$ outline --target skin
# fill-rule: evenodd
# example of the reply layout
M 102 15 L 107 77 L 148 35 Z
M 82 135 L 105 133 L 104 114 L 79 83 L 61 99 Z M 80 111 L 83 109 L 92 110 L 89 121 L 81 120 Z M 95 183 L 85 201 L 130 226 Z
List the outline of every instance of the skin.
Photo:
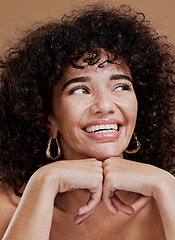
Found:
M 112 156 L 118 156 L 122 157 L 123 152 L 128 145 L 134 129 L 137 115 L 137 101 L 133 87 L 131 73 L 125 64 L 121 67 L 114 64 L 105 64 L 103 68 L 99 68 L 98 65 L 90 66 L 86 64 L 84 69 L 76 69 L 69 65 L 68 66 L 65 71 L 66 73 L 61 80 L 57 84 L 53 91 L 53 98 L 52 105 L 53 115 L 50 120 L 52 125 L 52 136 L 56 136 L 59 131 L 59 139 L 63 152 L 63 159 L 81 159 L 93 157 L 102 161 Z M 120 128 L 117 134 L 116 131 L 104 133 L 102 131 L 93 134 L 85 131 L 84 129 L 90 126 L 103 125 L 105 124 L 120 124 Z M 81 60 L 80 62 L 81 66 L 83 64 Z M 103 57 L 101 61 L 105 60 Z
M 68 65 L 63 77 L 53 89 L 52 114 L 49 115 L 50 127 L 49 135 L 54 138 L 58 137 L 63 153 L 64 159 L 40 168 L 32 176 L 27 184 L 22 198 L 15 196 L 11 190 L 1 188 L 0 200 L 1 224 L 0 234 L 3 240 L 32 239 L 38 240 L 73 239 L 90 239 L 94 240 L 125 239 L 135 240 L 146 239 L 173 240 L 175 233 L 174 223 L 175 215 L 175 181 L 174 177 L 165 171 L 156 167 L 123 159 L 123 152 L 127 147 L 134 130 L 137 114 L 137 102 L 132 83 L 132 76 L 124 62 L 122 66 L 107 64 L 101 69 L 96 66 L 89 67 L 85 66 L 84 70 L 75 69 Z M 87 133 L 87 127 L 98 124 L 110 123 L 111 119 L 121 124 L 118 132 L 109 132 Z M 88 78 L 88 81 L 80 82 L 71 81 L 78 77 Z M 124 77 L 111 80 L 113 75 L 130 77 L 131 81 Z M 129 89 L 123 86 L 130 85 Z M 10 209 L 8 215 L 6 209 Z

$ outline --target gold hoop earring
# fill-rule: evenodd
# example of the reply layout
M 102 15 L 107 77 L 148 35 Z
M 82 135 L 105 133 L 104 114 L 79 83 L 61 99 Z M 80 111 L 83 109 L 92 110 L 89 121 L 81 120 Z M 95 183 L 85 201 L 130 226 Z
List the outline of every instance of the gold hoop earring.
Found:
M 58 153 L 56 157 L 52 157 L 50 151 L 51 144 L 52 140 L 52 136 L 48 141 L 48 145 L 46 151 L 46 155 L 49 160 L 54 160 L 58 159 L 61 155 L 61 149 L 57 139 L 56 137 L 55 141 L 56 139 L 57 149 Z
M 140 142 L 138 140 L 136 134 L 135 136 L 135 132 L 133 135 L 135 139 L 136 143 L 136 148 L 132 150 L 125 150 L 125 153 L 128 154 L 134 154 L 138 152 L 140 150 L 141 146 Z

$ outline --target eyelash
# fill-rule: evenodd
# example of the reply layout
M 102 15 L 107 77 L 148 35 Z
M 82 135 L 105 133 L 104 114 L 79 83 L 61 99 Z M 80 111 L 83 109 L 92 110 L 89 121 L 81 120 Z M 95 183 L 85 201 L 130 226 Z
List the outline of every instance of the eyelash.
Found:
M 74 92 L 75 91 L 79 89 L 86 90 L 89 94 L 90 92 L 90 91 L 87 87 L 83 85 L 78 85 L 80 86 L 77 86 L 69 91 L 69 95 L 73 94 Z M 121 84 L 116 86 L 115 88 L 114 86 L 114 91 L 119 87 L 123 87 L 124 88 L 123 91 L 130 91 L 132 86 L 132 84 L 127 83 L 129 84 L 124 83 L 126 84 Z
M 123 87 L 124 88 L 123 91 L 128 91 L 126 90 L 130 91 L 132 86 L 132 84 L 127 83 L 129 84 L 124 83 L 126 84 L 120 84 L 115 87 L 114 86 L 114 90 L 118 88 L 119 87 Z
M 90 93 L 90 91 L 87 87 L 83 85 L 78 85 L 80 86 L 77 86 L 69 91 L 69 95 L 73 94 L 74 92 L 75 91 L 79 89 L 81 89 L 85 90 Z

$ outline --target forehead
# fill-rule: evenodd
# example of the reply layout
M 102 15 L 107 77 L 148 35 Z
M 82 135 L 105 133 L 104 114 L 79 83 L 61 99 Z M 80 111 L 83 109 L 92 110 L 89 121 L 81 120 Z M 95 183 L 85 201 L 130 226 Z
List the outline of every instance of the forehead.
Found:
M 111 53 L 111 56 L 103 52 L 101 52 L 99 56 L 95 58 L 92 59 L 92 56 L 93 57 L 91 53 L 87 53 L 75 63 L 80 67 L 78 68 L 73 67 L 70 63 L 67 64 L 64 71 L 63 79 L 65 79 L 82 75 L 98 74 L 103 73 L 110 74 L 110 72 L 113 72 L 122 73 L 131 77 L 131 72 L 125 61 L 120 57 L 110 62 L 111 60 L 109 59 L 113 59 L 113 55 Z

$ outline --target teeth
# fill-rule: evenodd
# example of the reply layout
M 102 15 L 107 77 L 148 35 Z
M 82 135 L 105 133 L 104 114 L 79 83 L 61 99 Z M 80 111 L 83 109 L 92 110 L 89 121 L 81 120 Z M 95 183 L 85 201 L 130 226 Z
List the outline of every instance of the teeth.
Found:
M 107 124 L 105 125 L 95 125 L 85 128 L 85 131 L 91 133 L 100 132 L 98 131 L 103 131 L 105 133 L 111 131 L 109 132 L 114 131 L 118 131 L 118 125 L 116 124 Z

